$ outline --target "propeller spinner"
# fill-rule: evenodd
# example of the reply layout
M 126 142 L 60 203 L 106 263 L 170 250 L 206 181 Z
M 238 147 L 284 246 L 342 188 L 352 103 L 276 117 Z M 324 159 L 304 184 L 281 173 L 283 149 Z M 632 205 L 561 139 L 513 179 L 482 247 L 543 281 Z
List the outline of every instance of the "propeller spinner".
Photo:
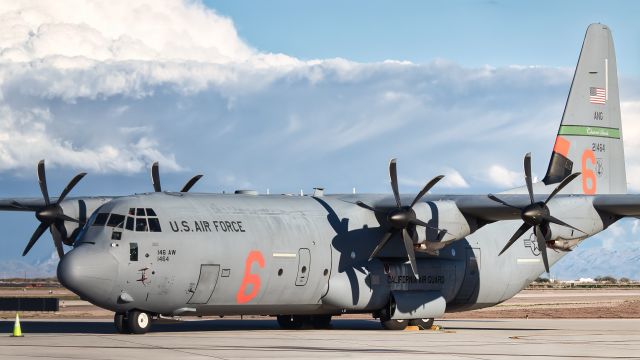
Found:
M 369 260 L 373 259 L 382 249 L 392 237 L 398 233 L 402 233 L 402 238 L 406 252 L 410 262 L 413 273 L 417 276 L 417 267 L 414 244 L 418 241 L 418 236 L 416 230 L 417 225 L 441 231 L 429 225 L 425 222 L 417 218 L 413 208 L 428 191 L 439 181 L 445 176 L 439 175 L 430 180 L 417 195 L 409 206 L 402 206 L 398 188 L 396 158 L 390 160 L 389 166 L 390 182 L 396 203 L 396 207 L 390 210 L 386 209 L 377 209 L 360 201 L 355 203 L 361 207 L 385 216 L 391 227 L 384 235 L 370 256 Z
M 545 201 L 535 202 L 533 191 L 531 171 L 531 153 L 526 153 L 524 160 L 525 180 L 531 204 L 521 208 L 510 204 L 498 198 L 492 194 L 487 195 L 492 200 L 520 211 L 520 215 L 524 223 L 516 231 L 499 254 L 500 255 L 506 251 L 513 243 L 530 229 L 534 226 L 534 231 L 543 260 L 546 272 L 549 273 L 549 266 L 547 252 L 547 242 L 551 238 L 550 223 L 570 228 L 584 233 L 585 232 L 552 216 L 547 205 L 550 200 L 568 184 L 581 174 L 580 172 L 574 173 L 565 178 L 550 194 Z

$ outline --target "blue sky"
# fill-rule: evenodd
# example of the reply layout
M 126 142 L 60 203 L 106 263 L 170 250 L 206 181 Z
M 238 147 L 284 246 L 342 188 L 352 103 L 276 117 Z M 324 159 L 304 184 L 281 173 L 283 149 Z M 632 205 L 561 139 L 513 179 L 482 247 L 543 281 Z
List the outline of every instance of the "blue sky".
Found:
M 113 1 L 102 3 L 62 0 L 57 4 L 12 2 L 0 8 L 0 130 L 0 197 L 40 196 L 35 175 L 36 161 L 46 158 L 50 193 L 57 195 L 75 173 L 86 170 L 89 174 L 72 192 L 78 195 L 122 195 L 152 190 L 147 169 L 153 161 L 160 160 L 163 188 L 177 190 L 195 172 L 206 174 L 193 191 L 231 191 L 242 187 L 277 193 L 295 193 L 322 185 L 330 192 L 388 192 L 387 161 L 398 156 L 401 191 L 414 193 L 427 179 L 444 172 L 446 180 L 433 191 L 443 193 L 487 193 L 522 185 L 521 162 L 524 153 L 533 152 L 534 175 L 543 176 L 586 27 L 593 22 L 604 22 L 612 28 L 616 47 L 625 125 L 628 176 L 632 192 L 640 188 L 640 126 L 630 121 L 640 116 L 640 28 L 634 15 L 640 13 L 639 2 L 553 1 L 521 2 L 481 1 L 331 1 L 316 3 L 293 1 Z M 4 230 L 0 272 L 26 267 L 34 272 L 48 260 L 53 250 L 49 236 L 45 235 L 24 260 L 19 256 L 37 223 L 29 213 L 1 213 L 0 224 Z M 636 236 L 632 221 L 624 223 L 616 234 L 630 239 Z M 587 242 L 586 248 L 612 247 L 607 236 Z
M 451 59 L 464 66 L 501 66 L 517 64 L 556 66 L 573 66 L 581 43 L 575 40 L 583 37 L 586 25 L 596 22 L 608 24 L 613 30 L 617 47 L 621 72 L 639 75 L 640 29 L 636 24 L 637 15 L 640 11 L 640 2 L 630 1 L 466 1 L 330 1 L 311 3 L 292 0 L 260 1 L 234 1 L 204 1 L 207 5 L 232 18 L 241 37 L 260 50 L 284 53 L 304 59 L 340 57 L 362 62 L 396 59 L 422 63 L 438 58 Z

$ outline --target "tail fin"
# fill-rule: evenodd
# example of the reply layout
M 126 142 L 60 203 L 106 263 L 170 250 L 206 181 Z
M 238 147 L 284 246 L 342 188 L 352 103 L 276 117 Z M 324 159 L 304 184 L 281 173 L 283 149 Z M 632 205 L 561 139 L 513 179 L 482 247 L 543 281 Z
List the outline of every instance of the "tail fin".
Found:
M 560 126 L 546 175 L 542 182 L 548 185 L 560 182 L 573 172 L 582 172 L 582 176 L 572 183 L 565 192 L 587 194 L 626 193 L 626 179 L 616 61 L 611 31 L 605 24 L 591 24 L 587 30 Z

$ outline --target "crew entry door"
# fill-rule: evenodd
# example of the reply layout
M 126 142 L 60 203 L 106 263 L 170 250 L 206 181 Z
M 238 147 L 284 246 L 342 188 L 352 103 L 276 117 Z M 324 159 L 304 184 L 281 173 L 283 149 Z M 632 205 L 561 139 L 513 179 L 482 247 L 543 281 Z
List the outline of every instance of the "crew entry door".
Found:
M 220 265 L 202 264 L 198 281 L 192 296 L 188 302 L 190 304 L 205 304 L 208 302 L 212 295 L 218 280 Z

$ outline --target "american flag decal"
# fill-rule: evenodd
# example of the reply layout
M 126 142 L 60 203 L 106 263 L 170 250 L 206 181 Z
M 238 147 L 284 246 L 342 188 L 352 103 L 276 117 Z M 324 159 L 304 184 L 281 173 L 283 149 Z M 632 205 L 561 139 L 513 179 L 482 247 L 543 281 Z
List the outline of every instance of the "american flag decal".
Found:
M 590 103 L 597 104 L 605 104 L 606 102 L 606 90 L 602 88 L 590 87 L 590 94 L 589 99 Z

